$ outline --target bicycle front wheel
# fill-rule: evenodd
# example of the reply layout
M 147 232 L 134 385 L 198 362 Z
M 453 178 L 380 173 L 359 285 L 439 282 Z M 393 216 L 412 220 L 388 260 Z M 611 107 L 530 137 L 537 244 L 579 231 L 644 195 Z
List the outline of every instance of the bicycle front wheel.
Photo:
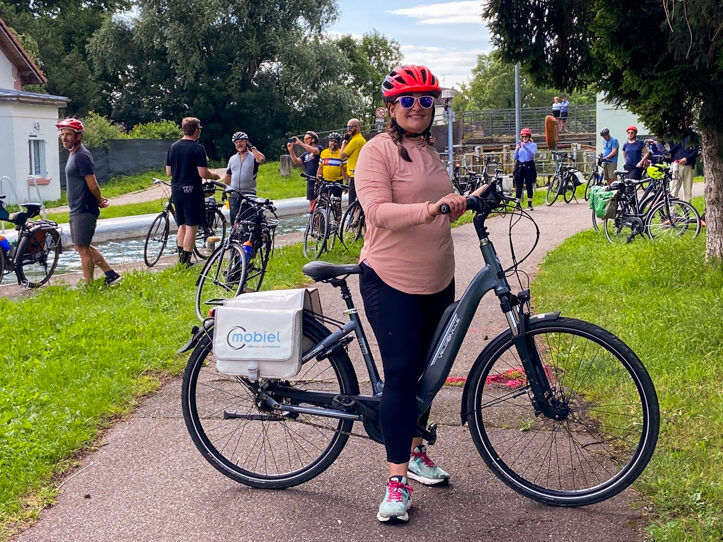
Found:
M 342 241 L 345 246 L 353 243 L 360 239 L 363 235 L 364 221 L 364 214 L 361 205 L 358 200 L 351 204 L 347 209 L 342 220 L 341 231 Z
M 208 258 L 221 243 L 225 240 L 227 223 L 223 214 L 219 209 L 215 209 L 213 213 L 208 213 L 206 225 L 198 228 L 197 237 L 197 243 L 194 250 L 198 258 L 204 260 Z
M 552 505 L 567 506 L 589 505 L 612 497 L 630 485 L 648 464 L 656 445 L 659 427 L 659 406 L 654 386 L 645 368 L 632 350 L 613 334 L 590 323 L 568 318 L 560 318 L 550 321 L 530 322 L 526 333 L 528 350 L 539 355 L 560 415 L 558 420 L 539 413 L 532 401 L 532 392 L 510 331 L 501 334 L 482 352 L 471 372 L 466 404 L 467 417 L 474 442 L 485 463 L 505 484 L 526 497 Z
M 648 234 L 652 239 L 668 237 L 680 237 L 695 238 L 699 233 L 701 228 L 700 217 L 696 209 L 690 204 L 684 201 L 671 199 L 667 204 L 663 201 L 655 207 L 648 213 L 645 226 Z
M 146 236 L 144 247 L 144 259 L 145 263 L 148 267 L 152 267 L 158 262 L 162 255 L 167 243 L 169 235 L 169 219 L 167 213 L 160 213 L 153 221 Z
M 193 350 L 185 371 L 182 387 L 182 405 L 185 422 L 194 443 L 207 461 L 223 474 L 236 481 L 252 487 L 277 489 L 298 485 L 317 476 L 332 464 L 346 444 L 354 421 L 318 416 L 308 413 L 285 413 L 265 406 L 259 396 L 262 392 L 274 398 L 275 387 L 280 385 L 298 392 L 307 392 L 308 396 L 285 400 L 288 405 L 314 407 L 312 392 L 336 395 L 359 393 L 358 383 L 351 363 L 344 349 L 337 349 L 329 356 L 322 359 L 313 358 L 303 365 L 299 374 L 285 381 L 263 379 L 251 381 L 243 377 L 224 374 L 217 371 L 209 332 Z M 309 348 L 331 333 L 311 316 L 305 314 L 303 324 L 304 343 Z
M 18 245 L 14 265 L 18 283 L 30 288 L 36 288 L 48 282 L 57 265 L 61 249 L 61 240 L 59 232 L 55 229 L 35 226 L 29 233 L 22 236 Z
M 599 183 L 599 179 L 597 171 L 592 171 L 588 179 L 585 187 L 584 196 L 584 201 L 589 201 L 590 194 L 592 186 L 597 186 Z
M 573 198 L 575 196 L 576 188 L 574 181 L 571 177 L 568 177 L 564 183 L 563 196 L 565 203 L 569 203 Z
M 318 258 L 324 250 L 329 228 L 325 209 L 317 206 L 314 210 L 310 217 L 304 232 L 303 245 L 303 252 L 305 257 L 311 260 Z
M 253 244 L 255 245 L 252 249 L 252 253 L 247 265 L 247 271 L 244 282 L 243 291 L 257 291 L 261 288 L 272 246 L 272 241 L 269 233 L 265 231 L 261 233 L 261 239 Z
M 198 318 L 202 320 L 207 317 L 210 306 L 209 301 L 228 299 L 235 297 L 243 291 L 243 284 L 247 274 L 247 262 L 243 248 L 232 242 L 228 247 L 220 246 L 207 260 L 197 280 L 196 304 L 196 313 Z
M 545 202 L 547 206 L 551 206 L 556 200 L 558 198 L 561 186 L 561 178 L 556 174 L 549 183 L 545 198 Z
M 592 211 L 591 215 L 593 228 L 596 232 L 600 232 L 600 228 L 603 222 L 603 220 L 597 217 L 597 216 L 594 209 L 592 209 Z

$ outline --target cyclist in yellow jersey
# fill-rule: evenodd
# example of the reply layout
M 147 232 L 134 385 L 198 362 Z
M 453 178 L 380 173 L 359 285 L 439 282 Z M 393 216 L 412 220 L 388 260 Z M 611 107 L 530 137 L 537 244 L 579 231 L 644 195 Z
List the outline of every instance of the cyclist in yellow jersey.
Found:
M 339 181 L 344 179 L 342 158 L 340 149 L 341 137 L 340 133 L 332 132 L 329 136 L 329 148 L 322 151 L 320 155 L 319 168 L 318 166 L 317 177 L 326 181 Z
M 366 140 L 362 134 L 360 120 L 353 118 L 348 121 L 346 128 L 347 130 L 341 149 L 341 153 L 342 160 L 346 160 L 346 164 L 347 174 L 345 178 L 349 186 L 349 204 L 353 203 L 356 199 L 356 194 L 354 186 L 354 173 L 360 150 L 366 144 Z

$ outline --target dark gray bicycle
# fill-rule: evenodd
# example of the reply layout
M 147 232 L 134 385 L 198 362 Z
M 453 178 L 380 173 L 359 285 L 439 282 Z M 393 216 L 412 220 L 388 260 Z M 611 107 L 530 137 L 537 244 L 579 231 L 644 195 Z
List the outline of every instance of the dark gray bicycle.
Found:
M 593 324 L 549 313 L 530 316 L 528 289 L 513 295 L 505 275 L 517 266 L 504 270 L 489 239 L 484 220 L 505 201 L 500 183 L 495 180 L 482 197 L 468 197 L 468 209 L 475 211 L 474 224 L 485 264 L 469 284 L 462 297 L 447 308 L 433 338 L 417 393 L 418 413 L 424 413 L 447 378 L 482 296 L 492 289 L 510 326 L 485 347 L 470 370 L 463 394 L 460 415 L 462 423 L 468 423 L 476 448 L 490 469 L 507 485 L 525 496 L 551 505 L 580 506 L 605 500 L 622 491 L 640 475 L 653 454 L 659 430 L 659 406 L 653 383 L 636 354 L 613 334 Z M 284 488 L 303 483 L 320 474 L 333 463 L 351 435 L 384 442 L 379 425 L 379 405 L 383 386 L 345 277 L 360 272 L 360 266 L 311 262 L 302 268 L 309 277 L 338 287 L 346 304 L 347 323 L 306 311 L 303 318 L 304 350 L 301 373 L 290 379 L 251 379 L 223 374 L 216 371 L 212 350 L 213 318 L 206 319 L 181 351 L 192 351 L 182 383 L 182 406 L 187 429 L 200 452 L 218 471 L 241 483 L 258 488 Z M 361 394 L 357 376 L 345 348 L 355 335 L 369 375 L 371 394 Z M 417 426 L 416 434 L 433 444 L 437 428 Z M 363 425 L 366 436 L 352 431 L 355 421 Z M 526 213 L 512 210 L 510 225 L 515 220 Z

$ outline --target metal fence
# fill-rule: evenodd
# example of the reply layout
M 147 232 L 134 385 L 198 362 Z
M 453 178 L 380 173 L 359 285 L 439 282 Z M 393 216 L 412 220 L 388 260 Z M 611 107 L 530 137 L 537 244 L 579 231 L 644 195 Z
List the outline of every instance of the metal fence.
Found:
M 456 112 L 456 119 L 464 121 L 464 139 L 478 139 L 499 136 L 515 136 L 515 109 L 492 109 L 488 110 Z M 567 121 L 567 131 L 574 133 L 586 133 L 595 132 L 596 126 L 596 105 L 588 105 L 570 106 Z M 529 127 L 535 135 L 544 133 L 544 120 L 546 116 L 551 114 L 551 109 L 543 107 L 523 108 L 521 112 L 521 127 Z

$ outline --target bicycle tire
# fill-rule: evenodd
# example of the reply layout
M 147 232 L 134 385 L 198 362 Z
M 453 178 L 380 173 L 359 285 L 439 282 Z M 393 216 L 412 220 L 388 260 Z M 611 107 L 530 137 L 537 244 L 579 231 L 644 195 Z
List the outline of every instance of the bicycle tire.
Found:
M 593 186 L 597 186 L 601 184 L 599 175 L 596 171 L 592 171 L 588 178 L 585 189 L 584 194 L 584 200 L 589 201 L 591 189 Z
M 158 214 L 151 224 L 146 236 L 144 246 L 144 262 L 149 267 L 153 267 L 160 259 L 167 244 L 169 236 L 169 230 L 170 222 L 167 214 L 163 212 Z
M 592 222 L 593 228 L 596 232 L 600 232 L 601 231 L 600 226 L 603 222 L 603 220 L 597 217 L 597 216 L 594 209 L 593 208 L 591 214 L 592 218 Z
M 694 206 L 682 200 L 670 199 L 668 205 L 663 201 L 650 210 L 646 217 L 645 228 L 648 235 L 651 239 L 670 237 L 682 237 L 693 238 L 697 237 L 700 232 L 701 228 L 700 216 Z
M 225 240 L 226 234 L 227 223 L 223 214 L 219 209 L 215 209 L 212 215 L 212 220 L 210 226 L 199 227 L 197 233 L 197 240 L 202 241 L 200 247 L 197 242 L 194 248 L 194 252 L 199 260 L 205 260 L 215 251 L 216 247 Z M 211 237 L 219 237 L 219 240 L 211 244 L 207 240 Z
M 303 253 L 306 258 L 312 260 L 317 259 L 323 251 L 325 247 L 325 242 L 328 235 L 328 224 L 324 210 L 317 205 L 310 217 L 303 235 Z
M 619 206 L 613 219 L 605 219 L 603 226 L 606 238 L 612 244 L 626 244 L 631 242 L 639 235 L 644 236 L 645 229 L 643 224 L 638 224 L 633 218 L 634 213 L 630 213 L 631 209 L 626 208 L 623 210 Z
M 60 253 L 62 249 L 60 234 L 54 227 L 37 226 L 32 228 L 28 234 L 22 234 L 19 242 L 14 260 L 14 267 L 18 283 L 29 288 L 37 288 L 48 282 L 53 274 L 58 262 Z M 38 230 L 46 232 L 42 250 L 30 250 L 31 236 Z
M 4 252 L 5 251 L 0 248 L 0 284 L 1 284 L 5 275 L 6 261 L 6 257 Z
M 244 249 L 237 243 L 233 242 L 227 247 L 222 245 L 208 258 L 196 282 L 197 287 L 195 305 L 197 317 L 201 320 L 207 317 L 209 301 L 215 299 L 229 299 L 235 297 L 241 293 L 247 272 L 247 262 Z
M 563 194 L 563 199 L 565 203 L 569 203 L 575 195 L 576 191 L 576 187 L 573 179 L 568 175 L 564 183 Z
M 570 411 L 559 420 L 536 414 L 524 371 L 510 331 L 503 332 L 480 354 L 470 373 L 470 385 L 465 406 L 472 436 L 478 451 L 490 469 L 507 485 L 524 496 L 548 504 L 560 506 L 583 506 L 606 500 L 629 486 L 641 473 L 650 460 L 656 445 L 660 421 L 659 406 L 654 386 L 645 368 L 633 351 L 613 334 L 593 324 L 568 318 L 530 322 L 526 333 L 529 347 L 534 345 L 543 362 L 555 398 L 569 407 Z
M 326 248 L 329 251 L 333 250 L 335 246 L 336 240 L 340 233 L 339 231 L 341 224 L 341 215 L 337 221 L 337 216 L 335 211 L 331 208 L 327 208 L 327 222 L 329 226 L 329 234 L 327 239 Z
M 342 242 L 345 246 L 353 243 L 362 237 L 362 232 L 364 225 L 364 215 L 362 207 L 358 200 L 350 205 L 346 210 L 343 218 L 341 228 Z
M 246 275 L 243 281 L 243 291 L 259 291 L 263 282 L 272 246 L 272 241 L 270 235 L 267 231 L 262 231 L 260 240 L 253 243 L 251 256 L 248 261 Z
M 195 347 L 188 361 L 182 382 L 182 406 L 185 423 L 193 442 L 207 461 L 221 473 L 238 482 L 256 488 L 281 489 L 301 484 L 319 475 L 331 465 L 345 446 L 354 421 L 302 414 L 284 416 L 257 407 L 254 392 L 249 389 L 252 384 L 247 379 L 219 373 L 216 369 L 211 349 L 211 333 L 207 333 Z M 338 349 L 323 359 L 313 358 L 303 366 L 298 376 L 283 381 L 285 385 L 301 389 L 353 395 L 359 393 L 358 382 L 347 353 L 342 349 Z M 304 314 L 303 329 L 305 343 L 311 347 L 330 334 L 329 330 L 316 321 L 310 314 Z M 274 381 L 261 379 L 258 384 L 273 386 Z M 235 412 L 238 416 L 229 416 L 229 412 Z M 311 426 L 302 422 L 316 424 Z
M 549 184 L 548 189 L 545 196 L 545 202 L 547 206 L 551 206 L 556 200 L 558 198 L 561 185 L 561 179 L 559 175 L 554 175 Z

